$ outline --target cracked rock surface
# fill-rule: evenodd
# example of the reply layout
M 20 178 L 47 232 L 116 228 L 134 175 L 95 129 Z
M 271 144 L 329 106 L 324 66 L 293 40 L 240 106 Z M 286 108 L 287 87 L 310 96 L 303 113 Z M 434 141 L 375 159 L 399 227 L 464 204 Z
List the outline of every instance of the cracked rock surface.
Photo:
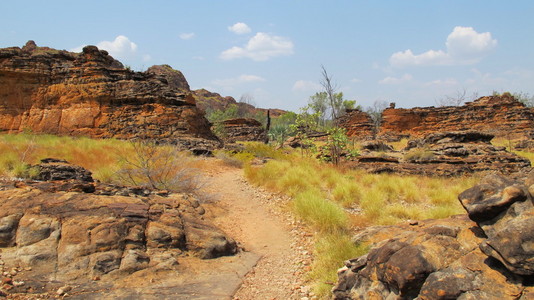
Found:
M 534 228 L 534 172 L 528 177 L 516 180 L 497 175 L 492 175 L 485 178 L 477 185 L 459 194 L 459 199 L 469 215 L 461 215 L 442 220 L 428 220 L 392 226 L 379 226 L 366 228 L 354 236 L 354 243 L 366 243 L 372 246 L 367 255 L 347 261 L 345 267 L 338 271 L 339 279 L 333 290 L 335 299 L 511 299 L 531 299 L 534 290 L 531 278 L 534 273 L 534 237 L 532 233 Z
M 205 218 L 205 211 L 193 195 L 105 185 L 93 182 L 89 172 L 79 167 L 69 166 L 67 162 L 50 161 L 40 165 L 40 169 L 52 178 L 67 172 L 72 179 L 52 181 L 0 181 L 0 266 L 2 279 L 1 293 L 28 297 L 54 294 L 60 288 L 68 285 L 72 289 L 63 289 L 64 293 L 82 298 L 119 297 L 133 297 L 141 295 L 147 299 L 179 299 L 195 292 L 200 298 L 213 299 L 214 295 L 231 295 L 238 286 L 240 279 L 257 259 L 250 254 L 238 253 L 237 243 Z M 215 282 L 221 284 L 208 286 L 206 282 Z

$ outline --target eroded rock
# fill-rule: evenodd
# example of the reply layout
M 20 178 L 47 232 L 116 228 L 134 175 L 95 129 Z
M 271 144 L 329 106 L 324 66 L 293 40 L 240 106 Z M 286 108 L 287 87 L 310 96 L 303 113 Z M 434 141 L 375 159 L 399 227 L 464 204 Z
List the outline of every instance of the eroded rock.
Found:
M 492 134 L 475 131 L 463 131 L 461 132 L 449 132 L 431 133 L 420 139 L 410 140 L 406 148 L 402 151 L 398 152 L 378 150 L 363 152 L 361 156 L 355 158 L 355 162 L 349 162 L 350 167 L 362 168 L 372 173 L 394 173 L 414 175 L 441 176 L 457 176 L 479 172 L 495 172 L 503 174 L 510 174 L 520 172 L 528 172 L 531 168 L 530 160 L 507 151 L 504 147 L 496 147 L 491 144 Z
M 220 142 L 210 129 L 210 125 L 196 105 L 195 97 L 190 92 L 187 83 L 179 71 L 172 70 L 169 66 L 156 66 L 145 72 L 134 72 L 126 68 L 105 51 L 93 46 L 86 46 L 81 53 L 75 53 L 43 47 L 38 47 L 32 42 L 23 47 L 0 48 L 0 131 L 9 132 L 20 132 L 24 130 L 31 130 L 36 133 L 44 133 L 102 138 L 133 139 L 131 138 L 152 139 L 167 143 L 174 144 L 183 149 L 208 151 L 221 146 Z
M 459 198 L 469 215 L 461 215 L 441 220 L 428 220 L 394 226 L 380 226 L 368 228 L 356 234 L 354 238 L 355 242 L 373 245 L 369 253 L 361 257 L 347 261 L 345 267 L 338 271 L 339 279 L 333 290 L 335 299 L 419 299 L 423 300 L 446 299 L 519 299 L 529 299 L 533 289 L 531 277 L 534 272 L 534 234 L 534 220 L 533 195 L 527 190 L 534 182 L 534 172 L 528 179 L 514 180 L 495 175 L 486 177 L 480 184 L 461 193 Z
M 23 184 L 3 183 L 0 193 L 0 242 L 2 269 L 14 267 L 12 277 L 22 278 L 32 286 L 41 282 L 53 282 L 73 284 L 96 290 L 112 285 L 114 280 L 120 279 L 123 284 L 140 272 L 170 271 L 177 267 L 182 257 L 198 257 L 197 259 L 209 259 L 236 254 L 238 250 L 235 242 L 197 212 L 202 206 L 192 195 L 154 191 L 124 195 L 124 190 L 96 183 L 94 192 L 72 191 L 61 191 L 53 185 L 63 186 L 64 182 L 51 175 L 52 181 L 28 181 Z M 60 162 L 62 175 L 64 170 L 76 170 L 75 174 L 87 174 L 83 168 Z M 69 176 L 65 181 L 74 183 L 88 180 L 83 176 Z M 38 291 L 55 291 L 60 287 L 53 284 L 47 287 L 39 287 Z M 23 286 L 17 286 L 9 293 L 21 293 Z

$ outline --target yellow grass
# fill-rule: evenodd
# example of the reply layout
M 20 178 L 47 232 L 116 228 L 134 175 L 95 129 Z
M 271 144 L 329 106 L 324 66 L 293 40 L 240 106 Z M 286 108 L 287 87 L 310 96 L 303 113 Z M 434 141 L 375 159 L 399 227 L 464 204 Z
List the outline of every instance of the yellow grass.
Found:
M 403 221 L 433 218 L 444 218 L 465 212 L 456 197 L 459 193 L 475 184 L 478 179 L 475 175 L 456 178 L 437 178 L 421 176 L 405 176 L 390 174 L 369 174 L 361 170 L 341 170 L 329 164 L 319 162 L 315 159 L 303 157 L 293 157 L 289 160 L 272 160 L 262 166 L 245 166 L 245 174 L 250 181 L 279 193 L 284 193 L 294 199 L 292 207 L 295 214 L 318 232 L 315 253 L 315 261 L 310 275 L 315 284 L 315 292 L 322 297 L 328 297 L 332 282 L 336 282 L 336 270 L 341 266 L 344 259 L 357 257 L 365 252 L 364 248 L 350 242 L 350 227 L 355 226 L 384 225 L 395 224 Z M 350 213 L 343 208 L 350 209 L 359 213 Z

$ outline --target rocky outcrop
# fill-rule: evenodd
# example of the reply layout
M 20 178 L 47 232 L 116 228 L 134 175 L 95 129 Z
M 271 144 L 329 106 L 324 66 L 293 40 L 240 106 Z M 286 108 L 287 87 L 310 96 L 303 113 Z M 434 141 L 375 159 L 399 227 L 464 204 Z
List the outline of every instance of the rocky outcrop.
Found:
M 351 110 L 347 110 L 346 113 L 339 118 L 338 121 L 339 126 L 346 129 L 348 136 L 365 138 L 369 137 L 373 137 L 376 132 L 376 127 L 372 119 L 369 114 L 358 109 Z
M 179 91 L 186 93 L 191 92 L 189 85 L 184 75 L 178 70 L 173 69 L 170 65 L 156 65 L 147 69 L 146 73 L 155 75 L 160 76 L 166 81 L 170 88 L 174 90 Z
M 534 289 L 532 282 L 534 251 L 531 246 L 534 241 L 532 231 L 534 224 L 534 173 L 530 178 L 522 181 L 514 181 L 498 176 L 487 177 L 478 185 L 462 193 L 459 198 L 469 214 L 470 220 L 464 215 L 442 220 L 429 220 L 394 226 L 370 227 L 354 236 L 354 242 L 373 245 L 369 253 L 361 257 L 347 261 L 345 267 L 338 271 L 339 281 L 333 290 L 335 299 L 419 299 L 423 300 L 438 299 L 531 299 Z
M 34 181 L 0 182 L 0 267 L 4 277 L 16 282 L 23 282 L 18 286 L 13 284 L 1 287 L 4 293 L 54 293 L 59 285 L 78 286 L 77 292 L 93 299 L 92 293 L 108 293 L 114 289 L 145 286 L 150 278 L 161 278 L 157 275 L 180 277 L 183 285 L 185 272 L 195 273 L 195 269 L 185 270 L 178 265 L 183 261 L 193 264 L 192 259 L 211 259 L 237 253 L 236 242 L 219 230 L 204 217 L 205 210 L 193 195 L 100 184 L 93 181 L 88 171 L 59 160 L 48 160 L 35 167 L 39 170 L 38 178 L 47 178 L 48 181 Z M 77 189 L 81 186 L 92 186 L 92 189 Z
M 233 119 L 224 121 L 220 123 L 221 129 L 223 133 L 222 139 L 227 143 L 234 143 L 238 141 L 254 141 L 265 142 L 267 139 L 267 134 L 262 124 L 258 121 L 254 119 L 249 119 L 242 118 L 238 119 Z
M 229 96 L 224 97 L 217 93 L 211 92 L 205 89 L 200 89 L 192 91 L 197 101 L 197 106 L 206 112 L 220 110 L 225 110 L 230 108 L 235 105 L 239 116 L 255 116 L 259 115 L 266 116 L 268 110 L 270 112 L 270 116 L 274 118 L 278 117 L 288 112 L 280 109 L 270 109 L 258 108 L 251 104 L 243 102 L 236 101 L 233 97 Z
M 167 66 L 158 66 L 150 68 L 147 72 L 132 72 L 110 56 L 107 52 L 94 46 L 83 47 L 83 53 L 75 53 L 43 47 L 37 47 L 31 40 L 22 49 L 17 47 L 0 49 L 0 132 L 19 132 L 27 130 L 37 133 L 46 133 L 66 135 L 81 135 L 99 138 L 117 138 L 121 139 L 148 138 L 167 143 L 175 144 L 185 149 L 201 150 L 212 149 L 220 146 L 220 142 L 210 130 L 210 125 L 196 105 L 194 96 L 188 92 L 189 87 L 182 74 Z
M 416 175 L 443 176 L 456 176 L 478 172 L 495 172 L 503 174 L 510 174 L 518 172 L 527 172 L 532 168 L 529 160 L 507 151 L 504 147 L 496 147 L 490 143 L 494 135 L 475 131 L 466 131 L 462 132 L 446 132 L 429 134 L 422 138 L 409 141 L 407 147 L 400 152 L 390 151 L 385 147 L 371 151 L 362 151 L 361 155 L 355 158 L 355 162 L 348 162 L 351 167 L 364 169 L 372 173 L 394 173 Z
M 407 109 L 390 107 L 383 111 L 378 136 L 390 140 L 399 139 L 406 136 L 417 137 L 436 132 L 473 130 L 486 132 L 494 135 L 515 138 L 522 138 L 534 131 L 534 108 L 528 108 L 507 92 L 501 95 L 482 97 L 474 101 L 461 106 L 433 107 L 419 107 Z M 372 137 L 370 118 L 368 114 L 360 111 L 351 111 L 340 120 L 341 127 L 346 128 L 349 136 L 364 137 Z

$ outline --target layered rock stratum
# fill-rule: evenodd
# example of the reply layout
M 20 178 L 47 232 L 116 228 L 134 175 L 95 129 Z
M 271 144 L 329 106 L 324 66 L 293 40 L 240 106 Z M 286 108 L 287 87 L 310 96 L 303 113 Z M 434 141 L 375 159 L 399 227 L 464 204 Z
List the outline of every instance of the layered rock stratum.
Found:
M 134 72 L 112 57 L 104 50 L 100 50 L 94 46 L 86 46 L 81 53 L 76 53 L 37 46 L 31 41 L 21 48 L 16 47 L 0 49 L 0 132 L 19 132 L 26 131 L 65 135 L 81 135 L 99 138 L 117 138 L 121 139 L 148 138 L 180 146 L 181 148 L 203 152 L 220 146 L 220 142 L 210 129 L 210 124 L 196 105 L 195 97 L 191 94 L 187 82 L 181 73 L 165 65 L 151 67 L 145 72 Z
M 460 132 L 448 132 L 430 133 L 418 139 L 409 140 L 406 148 L 400 151 L 395 151 L 382 141 L 370 141 L 364 144 L 364 149 L 360 155 L 348 163 L 351 167 L 364 169 L 371 173 L 393 173 L 413 175 L 442 176 L 457 176 L 481 172 L 493 172 L 503 174 L 511 174 L 521 172 L 525 173 L 531 171 L 531 163 L 528 159 L 507 151 L 505 147 L 495 146 L 490 141 L 495 137 L 491 134 L 475 131 L 462 131 Z
M 366 243 L 372 246 L 367 255 L 347 261 L 346 266 L 339 271 L 339 281 L 333 290 L 335 299 L 419 299 L 423 300 L 450 299 L 532 299 L 534 292 L 532 277 L 534 273 L 534 238 L 532 231 L 534 224 L 534 172 L 529 177 L 517 180 L 495 175 L 484 178 L 478 185 L 465 191 L 459 195 L 459 200 L 469 214 L 442 220 L 413 221 L 399 226 L 389 226 L 369 227 L 354 235 L 354 243 Z
M 492 134 L 496 136 L 522 138 L 534 131 L 534 108 L 527 107 L 516 99 L 511 94 L 505 93 L 501 95 L 482 97 L 474 101 L 461 106 L 429 107 L 417 107 L 408 109 L 389 107 L 382 112 L 382 120 L 377 132 L 379 137 L 391 139 L 398 139 L 402 137 L 419 137 L 427 134 L 448 131 L 455 131 L 476 130 Z M 357 110 L 347 112 L 341 119 L 340 125 L 345 128 L 350 136 L 365 137 L 371 137 L 373 124 L 367 113 Z

